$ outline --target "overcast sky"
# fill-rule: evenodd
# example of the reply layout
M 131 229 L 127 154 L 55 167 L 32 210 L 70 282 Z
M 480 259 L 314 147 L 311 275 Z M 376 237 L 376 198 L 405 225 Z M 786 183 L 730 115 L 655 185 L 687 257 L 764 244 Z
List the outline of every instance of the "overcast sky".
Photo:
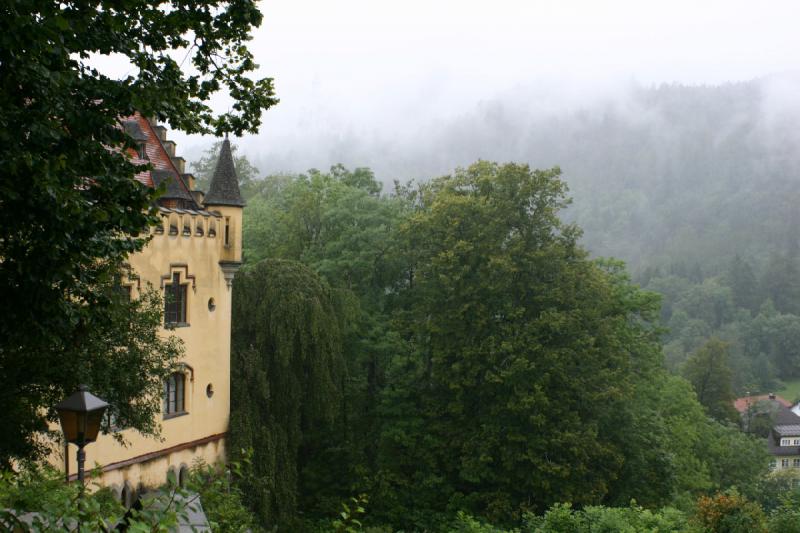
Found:
M 274 77 L 281 104 L 266 113 L 262 133 L 239 141 L 247 154 L 259 157 L 280 151 L 282 164 L 294 159 L 291 170 L 333 164 L 313 145 L 379 136 L 408 136 L 434 121 L 470 112 L 480 101 L 502 99 L 509 94 L 529 93 L 531 105 L 577 105 L 635 83 L 647 86 L 664 82 L 711 84 L 751 79 L 775 73 L 800 71 L 799 1 L 674 0 L 666 1 L 626 0 L 491 0 L 406 0 L 399 2 L 376 0 L 263 0 L 260 5 L 266 19 L 250 45 L 261 68 L 259 74 Z M 175 135 L 187 156 L 211 140 Z M 228 104 L 223 97 L 213 102 L 222 111 Z

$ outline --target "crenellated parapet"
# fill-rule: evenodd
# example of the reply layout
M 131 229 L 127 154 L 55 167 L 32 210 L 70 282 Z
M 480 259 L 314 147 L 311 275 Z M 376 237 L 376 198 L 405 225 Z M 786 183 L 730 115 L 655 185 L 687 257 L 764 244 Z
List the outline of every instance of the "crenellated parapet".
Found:
M 160 223 L 151 228 L 155 236 L 162 235 L 171 237 L 198 238 L 216 239 L 224 227 L 224 217 L 217 211 L 187 209 L 163 207 L 158 208 L 161 219 Z

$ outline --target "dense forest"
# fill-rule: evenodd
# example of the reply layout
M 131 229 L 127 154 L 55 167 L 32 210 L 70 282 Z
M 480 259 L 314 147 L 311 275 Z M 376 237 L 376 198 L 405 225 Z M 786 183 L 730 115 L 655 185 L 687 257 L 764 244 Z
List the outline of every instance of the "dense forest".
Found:
M 536 168 L 560 167 L 574 203 L 563 212 L 564 220 L 576 222 L 584 232 L 581 242 L 593 256 L 623 259 L 635 283 L 662 295 L 667 365 L 676 373 L 689 356 L 714 336 L 728 342 L 736 395 L 780 389 L 780 382 L 800 378 L 800 350 L 800 270 L 796 229 L 798 223 L 800 150 L 798 91 L 800 82 L 795 74 L 780 74 L 760 79 L 717 86 L 660 85 L 652 88 L 632 85 L 563 103 L 546 89 L 523 87 L 483 100 L 470 112 L 422 125 L 409 136 L 407 123 L 396 136 L 378 132 L 374 138 L 352 138 L 348 144 L 319 140 L 334 161 L 373 167 L 389 193 L 392 178 L 426 180 L 478 159 L 525 162 Z M 281 151 L 266 149 L 269 155 L 258 154 L 253 158 L 260 168 L 275 168 L 267 156 L 286 161 Z
M 341 502 L 361 493 L 369 500 L 367 522 L 408 530 L 447 529 L 459 510 L 509 527 L 562 501 L 577 505 L 627 505 L 632 499 L 651 508 L 674 504 L 688 508 L 701 494 L 737 487 L 755 496 L 767 462 L 761 442 L 732 425 L 716 422 L 696 399 L 689 382 L 664 370 L 658 296 L 632 285 L 621 262 L 593 260 L 579 242 L 581 229 L 558 218 L 569 202 L 559 169 L 533 170 L 524 165 L 480 162 L 424 184 L 398 185 L 392 194 L 383 194 L 371 171 L 335 166 L 328 172 L 273 176 L 246 184 L 245 252 L 248 265 L 235 283 L 233 345 L 232 450 L 253 448 L 253 477 L 244 493 L 261 522 L 295 530 L 334 514 Z
M 766 495 L 764 442 L 741 432 L 731 401 L 737 394 L 770 390 L 800 375 L 800 271 L 792 225 L 794 207 L 792 137 L 767 136 L 757 83 L 709 87 L 668 86 L 638 91 L 624 108 L 616 104 L 516 131 L 519 120 L 498 120 L 528 157 L 509 151 L 509 158 L 558 162 L 564 169 L 534 170 L 525 165 L 481 161 L 439 178 L 383 185 L 368 168 L 320 170 L 255 179 L 255 168 L 240 156 L 248 205 L 244 232 L 246 267 L 236 285 L 233 334 L 234 382 L 232 448 L 253 448 L 253 476 L 244 495 L 263 523 L 311 529 L 353 497 L 343 516 L 350 518 L 366 509 L 365 524 L 404 530 L 481 529 L 481 522 L 546 531 L 544 516 L 589 520 L 553 505 L 564 502 L 605 515 L 633 501 L 650 509 L 672 506 L 680 519 L 665 529 L 682 530 L 691 513 L 740 498 L 769 513 L 780 504 Z M 461 125 L 453 150 L 469 150 L 478 129 Z M 642 509 L 622 507 L 634 523 Z M 701 504 L 699 498 L 736 489 L 725 494 Z M 479 130 L 486 140 L 498 132 Z
M 796 230 L 798 215 L 798 138 L 792 125 L 797 117 L 790 105 L 779 113 L 771 110 L 773 87 L 786 80 L 778 78 L 714 87 L 665 86 L 635 92 L 627 110 L 613 108 L 569 128 L 579 142 L 578 154 L 564 154 L 575 201 L 569 216 L 587 230 L 583 241 L 594 254 L 624 258 L 639 284 L 662 295 L 661 323 L 667 329 L 664 339 L 667 366 L 675 372 L 712 337 L 727 341 L 735 393 L 764 392 L 780 387 L 780 381 L 800 378 L 800 307 L 800 268 Z

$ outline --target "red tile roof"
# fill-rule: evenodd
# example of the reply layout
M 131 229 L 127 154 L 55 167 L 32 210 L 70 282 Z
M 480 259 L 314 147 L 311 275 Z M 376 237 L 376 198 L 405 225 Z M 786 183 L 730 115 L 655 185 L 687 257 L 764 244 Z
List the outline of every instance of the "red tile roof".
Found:
M 175 165 L 150 121 L 138 112 L 133 115 L 122 120 L 125 121 L 135 121 L 145 139 L 145 150 L 149 161 L 152 166 L 152 170 L 138 173 L 134 178 L 150 188 L 158 185 L 153 174 L 159 171 L 167 171 L 175 181 L 173 187 L 180 189 L 181 195 L 193 203 L 191 192 L 182 178 L 178 169 Z M 135 151 L 130 151 L 130 155 L 138 162 L 140 162 Z
M 765 401 L 775 401 L 787 408 L 791 407 L 792 403 L 776 394 L 772 400 L 769 395 L 758 395 L 756 396 L 748 396 L 739 398 L 734 401 L 734 408 L 740 413 L 747 411 L 748 405 L 752 405 L 758 402 Z

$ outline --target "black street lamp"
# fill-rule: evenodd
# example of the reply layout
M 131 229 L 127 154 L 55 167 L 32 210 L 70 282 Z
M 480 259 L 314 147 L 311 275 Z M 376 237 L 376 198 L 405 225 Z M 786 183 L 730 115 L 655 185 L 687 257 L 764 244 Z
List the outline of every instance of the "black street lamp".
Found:
M 85 445 L 96 440 L 104 414 L 109 404 L 89 392 L 86 385 L 80 385 L 79 390 L 55 406 L 59 416 L 65 440 L 78 446 L 77 460 L 78 464 L 78 479 L 83 486 L 84 480 L 84 471 L 85 453 L 83 449 Z

